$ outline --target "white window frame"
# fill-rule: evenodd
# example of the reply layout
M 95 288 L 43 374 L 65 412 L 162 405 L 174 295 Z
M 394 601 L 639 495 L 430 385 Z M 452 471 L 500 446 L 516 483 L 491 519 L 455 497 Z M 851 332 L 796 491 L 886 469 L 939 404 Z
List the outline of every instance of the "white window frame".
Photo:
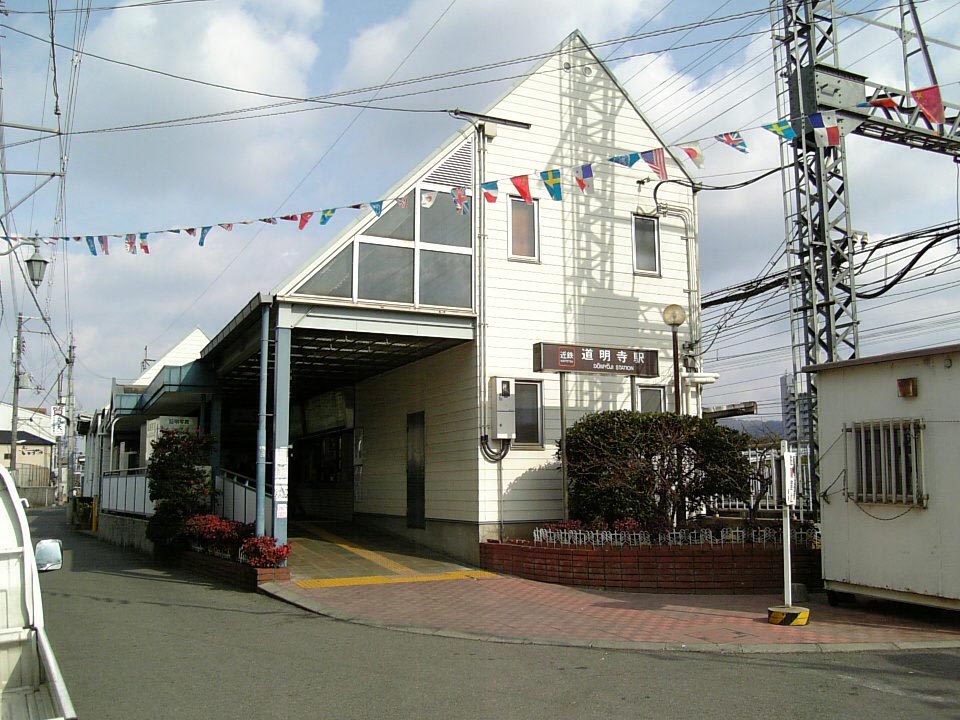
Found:
M 540 263 L 540 236 L 539 213 L 539 200 L 534 198 L 532 203 L 533 207 L 534 233 L 534 256 L 517 255 L 513 253 L 512 244 L 512 213 L 513 203 L 515 200 L 525 203 L 522 197 L 515 195 L 507 195 L 507 227 L 508 259 L 512 261 L 534 263 Z
M 631 216 L 631 261 L 633 268 L 634 274 L 655 277 L 660 277 L 662 268 L 661 263 L 661 242 L 659 217 L 640 213 L 633 213 Z M 636 233 L 636 225 L 637 219 L 653 220 L 654 224 L 655 256 L 656 264 L 655 270 L 643 268 L 638 268 L 636 261 L 637 253 L 636 244 L 637 240 Z
M 636 410 L 642 413 L 642 406 L 640 394 L 642 390 L 654 390 L 659 391 L 660 397 L 660 404 L 661 408 L 660 412 L 667 412 L 666 399 L 666 386 L 662 385 L 652 385 L 635 383 L 634 388 L 634 399 Z
M 852 448 L 847 457 L 847 493 L 856 503 L 889 504 L 926 507 L 927 502 L 924 474 L 923 430 L 925 425 L 922 419 L 895 418 L 852 422 L 846 429 L 851 433 L 850 444 Z M 907 445 L 910 449 L 909 465 L 906 453 L 902 450 Z
M 514 382 L 516 396 L 516 385 L 534 385 L 537 389 L 537 395 L 538 411 L 537 415 L 538 431 L 538 442 L 534 443 L 526 442 L 514 442 L 512 447 L 516 449 L 543 449 L 544 445 L 544 414 L 543 391 L 543 382 L 540 380 L 516 379 Z

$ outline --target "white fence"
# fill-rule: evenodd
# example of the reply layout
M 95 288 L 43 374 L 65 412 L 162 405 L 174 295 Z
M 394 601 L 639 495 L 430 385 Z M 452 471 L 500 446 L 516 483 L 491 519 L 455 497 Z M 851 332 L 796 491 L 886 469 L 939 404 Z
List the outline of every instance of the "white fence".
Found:
M 150 500 L 145 467 L 127 470 L 109 471 L 104 472 L 101 477 L 99 509 L 103 511 L 145 516 L 151 516 L 154 512 L 154 503 Z
M 782 505 L 783 490 L 779 470 L 781 457 L 779 452 L 760 453 L 750 450 L 749 455 L 750 462 L 761 471 L 764 478 L 772 481 L 760 501 L 758 508 L 765 511 L 781 510 Z M 812 513 L 814 509 L 814 498 L 805 451 L 797 460 L 796 466 L 797 478 L 797 509 L 807 513 Z M 720 511 L 731 511 L 746 512 L 749 508 L 749 504 L 738 499 L 726 496 L 720 496 L 713 499 L 712 506 Z M 751 483 L 751 497 L 755 497 L 759 492 L 761 483 L 754 479 Z
M 219 469 L 214 478 L 214 487 L 217 492 L 214 511 L 222 517 L 246 523 L 254 523 L 256 518 L 256 480 L 225 469 Z M 268 486 L 265 498 L 264 514 L 265 524 L 265 533 L 273 536 L 273 499 L 271 490 Z
M 137 515 L 148 517 L 154 514 L 155 504 L 149 497 L 149 490 L 145 467 L 124 471 L 107 471 L 102 474 L 99 507 L 101 511 Z M 214 476 L 214 486 L 216 493 L 213 512 L 225 518 L 246 523 L 254 523 L 256 516 L 256 495 L 255 480 L 231 471 L 219 469 Z M 265 499 L 265 533 L 273 535 L 273 499 L 269 487 Z

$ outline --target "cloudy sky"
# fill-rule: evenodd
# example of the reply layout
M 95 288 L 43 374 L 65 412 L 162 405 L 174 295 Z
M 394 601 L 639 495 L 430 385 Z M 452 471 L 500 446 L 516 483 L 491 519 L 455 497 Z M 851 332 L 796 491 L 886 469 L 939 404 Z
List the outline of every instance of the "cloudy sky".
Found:
M 707 19 L 765 9 L 766 1 L 580 0 L 466 2 L 446 0 L 323 2 L 319 0 L 94 0 L 90 16 L 68 11 L 88 3 L 60 1 L 55 30 L 60 121 L 71 130 L 62 213 L 55 182 L 22 204 L 7 221 L 10 234 L 95 235 L 208 225 L 373 200 L 454 131 L 459 123 L 442 113 L 361 110 L 355 106 L 376 98 L 379 105 L 412 110 L 483 109 L 533 64 L 524 62 L 450 78 L 375 89 L 399 81 L 548 52 L 577 27 L 595 44 L 643 32 L 647 37 L 598 49 L 668 143 L 709 136 L 776 120 L 768 16 L 764 13 L 676 32 L 657 32 Z M 135 378 L 145 351 L 155 359 L 195 326 L 212 336 L 257 292 L 266 291 L 332 239 L 346 212 L 325 227 L 258 224 L 211 232 L 204 247 L 178 235 L 151 236 L 151 256 L 127 256 L 115 238 L 110 257 L 91 258 L 80 244 L 43 250 L 53 261 L 38 297 L 61 341 L 72 324 L 78 355 L 76 386 L 80 407 L 89 410 L 106 401 L 111 377 Z M 851 137 L 848 146 L 853 223 L 873 240 L 958 217 L 958 166 L 946 158 Z M 700 222 L 704 289 L 715 289 L 755 277 L 776 254 L 784 235 L 780 181 L 776 176 L 741 190 L 702 193 Z M 790 367 L 782 303 L 750 307 L 756 327 L 731 323 L 710 345 L 706 367 L 724 373 L 710 402 L 775 399 L 776 375 Z M 9 122 L 55 127 L 48 19 L 31 0 L 8 0 L 2 40 L 3 116 Z M 960 340 L 960 328 L 937 316 L 956 308 L 957 246 L 946 243 L 928 257 L 946 265 L 904 289 L 937 291 L 891 296 L 882 310 L 864 313 L 864 354 Z M 839 24 L 846 68 L 900 86 L 899 43 L 893 33 L 850 19 Z M 745 179 L 779 165 L 778 143 L 763 130 L 747 130 L 748 156 L 705 140 L 703 182 L 721 184 Z M 58 351 L 39 320 L 29 320 L 25 366 L 41 390 L 23 392 L 23 404 L 48 404 L 57 396 Z M 7 128 L 6 166 L 12 170 L 56 170 L 59 153 L 56 140 L 18 144 L 38 135 Z M 2 334 L 9 343 L 18 311 L 38 315 L 16 268 L 0 273 L 3 303 Z M 959 37 L 955 0 L 927 0 L 917 3 L 928 35 L 946 39 Z M 933 45 L 934 61 L 946 101 L 960 100 L 960 52 Z M 840 0 L 843 9 L 895 24 L 894 0 Z M 9 176 L 10 203 L 30 192 L 34 179 Z M 350 108 L 301 102 L 295 99 L 333 94 Z M 104 131 L 183 118 L 177 127 Z M 10 400 L 10 366 L 3 362 L 0 377 L 4 400 Z M 778 347 L 768 355 L 740 355 Z

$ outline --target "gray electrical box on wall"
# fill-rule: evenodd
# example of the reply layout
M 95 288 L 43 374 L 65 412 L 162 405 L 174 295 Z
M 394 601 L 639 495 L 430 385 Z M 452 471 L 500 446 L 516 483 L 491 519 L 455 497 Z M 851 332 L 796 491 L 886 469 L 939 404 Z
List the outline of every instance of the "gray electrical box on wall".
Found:
M 516 438 L 515 388 L 513 378 L 491 377 L 490 402 L 490 438 L 498 440 L 511 440 Z

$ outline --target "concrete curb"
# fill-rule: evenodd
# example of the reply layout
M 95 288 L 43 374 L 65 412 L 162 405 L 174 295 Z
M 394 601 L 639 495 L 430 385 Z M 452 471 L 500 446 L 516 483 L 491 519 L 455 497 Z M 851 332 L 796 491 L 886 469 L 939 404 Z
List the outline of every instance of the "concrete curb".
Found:
M 324 617 L 357 625 L 408 633 L 455 639 L 512 644 L 644 652 L 691 652 L 737 654 L 841 653 L 846 652 L 898 651 L 960 648 L 960 641 L 911 641 L 884 643 L 698 643 L 562 640 L 539 638 L 526 638 L 393 624 L 353 615 L 330 608 L 270 581 L 259 586 L 259 592 L 291 605 Z

